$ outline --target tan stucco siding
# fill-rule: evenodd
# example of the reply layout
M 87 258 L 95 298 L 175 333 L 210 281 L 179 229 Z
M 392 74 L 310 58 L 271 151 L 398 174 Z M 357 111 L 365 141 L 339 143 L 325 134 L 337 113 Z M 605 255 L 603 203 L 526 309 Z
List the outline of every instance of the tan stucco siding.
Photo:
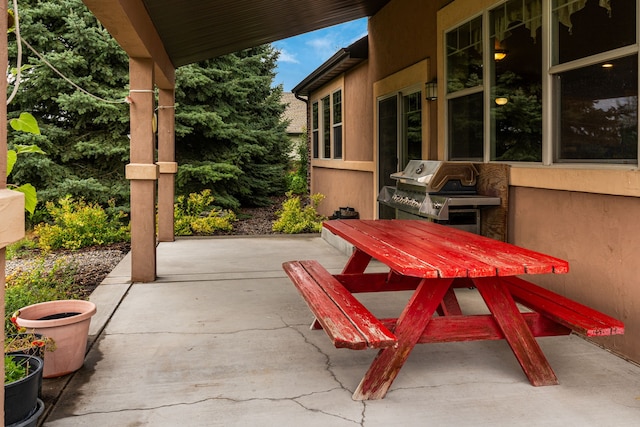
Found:
M 373 173 L 366 171 L 331 169 L 320 167 L 314 167 L 312 174 L 312 193 L 322 193 L 327 197 L 321 204 L 319 208 L 319 212 L 324 215 L 329 216 L 340 207 L 353 207 L 358 211 L 361 219 L 373 219 L 373 195 L 372 191 L 373 181 Z
M 370 74 L 372 81 L 377 82 L 428 59 L 429 66 L 422 78 L 423 84 L 436 78 L 437 46 L 436 27 L 431 23 L 435 21 L 437 10 L 444 1 L 392 1 L 369 21 Z M 425 101 L 425 108 L 427 120 L 423 121 L 428 134 L 424 142 L 429 145 L 423 149 L 424 157 L 436 160 L 437 146 L 437 103 Z
M 344 159 L 347 161 L 373 161 L 373 125 L 371 89 L 371 85 L 369 79 L 369 72 L 368 63 L 366 60 L 364 63 L 347 73 L 344 79 L 344 108 L 343 115 L 345 141 L 344 148 Z
M 611 349 L 636 361 L 640 361 L 640 290 L 638 283 L 640 275 L 640 227 L 637 222 L 640 217 L 640 199 L 635 198 L 562 191 L 512 187 L 510 197 L 510 215 L 509 240 L 518 245 L 560 257 L 570 262 L 570 272 L 566 275 L 538 275 L 529 277 L 534 281 L 552 290 L 624 321 L 626 334 L 597 340 Z

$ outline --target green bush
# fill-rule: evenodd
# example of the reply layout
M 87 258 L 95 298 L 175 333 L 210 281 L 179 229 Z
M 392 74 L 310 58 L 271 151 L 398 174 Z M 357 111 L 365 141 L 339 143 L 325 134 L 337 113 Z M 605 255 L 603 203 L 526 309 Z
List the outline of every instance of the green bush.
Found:
M 211 194 L 211 190 L 204 190 L 199 193 L 192 193 L 186 198 L 183 196 L 178 196 L 174 205 L 174 228 L 175 234 L 179 236 L 198 235 L 211 235 L 218 231 L 231 231 L 233 227 L 232 223 L 236 221 L 236 217 L 233 211 L 220 209 L 212 206 L 214 198 Z
M 85 247 L 97 245 L 104 245 L 130 240 L 129 227 L 122 224 L 122 220 L 127 215 L 120 211 L 116 211 L 110 202 L 111 214 L 96 203 L 87 203 L 83 200 L 75 201 L 69 196 L 59 200 L 57 205 L 51 202 L 46 202 L 46 208 L 52 219 L 52 224 L 46 223 L 38 224 L 34 229 L 34 233 L 38 238 L 38 246 L 45 251 L 56 249 L 66 249 L 75 250 Z
M 317 213 L 317 208 L 325 196 L 319 193 L 310 196 L 310 203 L 303 207 L 299 196 L 295 196 L 290 192 L 287 194 L 288 198 L 282 203 L 282 209 L 277 212 L 278 218 L 273 224 L 272 229 L 275 231 L 291 234 L 314 232 L 314 233 L 321 232 L 322 222 L 327 218 Z
M 25 271 L 17 270 L 6 277 L 5 294 L 5 331 L 11 330 L 10 317 L 14 312 L 23 307 L 33 304 L 47 301 L 74 298 L 79 298 L 74 289 L 74 278 L 77 268 L 66 261 L 58 260 L 49 267 L 44 258 L 35 261 L 33 266 Z
M 287 183 L 287 189 L 294 194 L 308 194 L 307 176 L 308 168 L 308 151 L 307 134 L 305 131 L 293 144 L 297 157 L 297 159 L 293 161 L 293 166 L 291 171 L 286 175 Z
M 287 187 L 289 191 L 294 194 L 307 194 L 307 181 L 306 176 L 301 176 L 298 171 L 293 171 L 288 173 L 287 177 Z

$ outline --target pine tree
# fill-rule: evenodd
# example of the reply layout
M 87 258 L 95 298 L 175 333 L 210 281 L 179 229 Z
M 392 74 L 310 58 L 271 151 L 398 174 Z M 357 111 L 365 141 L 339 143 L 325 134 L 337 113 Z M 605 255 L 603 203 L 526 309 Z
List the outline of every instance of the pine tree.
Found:
M 46 152 L 46 156 L 36 155 L 24 156 L 11 177 L 16 182 L 30 182 L 37 187 L 40 201 L 55 200 L 68 194 L 78 198 L 105 203 L 112 197 L 120 205 L 128 204 L 128 184 L 124 177 L 124 167 L 129 155 L 128 124 L 129 116 L 127 103 L 111 103 L 100 101 L 76 89 L 45 64 L 35 53 L 23 45 L 23 63 L 31 67 L 24 71 L 18 94 L 9 107 L 10 117 L 16 116 L 22 111 L 30 112 L 36 117 L 42 132 L 41 136 L 10 133 L 10 143 L 15 144 L 35 143 Z M 108 100 L 123 101 L 127 93 L 128 77 L 128 58 L 116 42 L 79 0 L 59 0 L 55 2 L 20 0 L 19 7 L 21 37 L 50 63 L 73 82 L 91 93 Z M 10 34 L 10 64 L 15 67 L 17 50 L 15 35 Z
M 41 136 L 10 132 L 10 144 L 36 144 L 48 154 L 24 156 L 14 170 L 10 179 L 17 184 L 28 182 L 37 187 L 39 201 L 56 200 L 67 195 L 103 204 L 114 198 L 117 206 L 128 206 L 129 184 L 124 177 L 124 169 L 129 157 L 129 106 L 123 102 L 128 92 L 128 57 L 80 0 L 60 0 L 53 2 L 38 0 L 19 0 L 20 36 L 72 82 L 93 94 L 116 103 L 101 101 L 77 89 L 45 64 L 40 58 L 25 46 L 22 61 L 27 65 L 17 96 L 8 107 L 10 117 L 17 117 L 21 111 L 31 112 L 40 124 Z M 238 208 L 240 204 L 266 204 L 269 196 L 283 193 L 288 141 L 282 116 L 284 105 L 280 103 L 281 87 L 271 88 L 278 53 L 271 46 L 265 45 L 178 69 L 176 93 L 176 143 L 179 168 L 177 179 L 178 195 L 210 188 L 220 206 Z M 17 44 L 10 34 L 10 65 L 16 67 Z
M 282 119 L 284 105 L 280 102 L 282 87 L 271 88 L 278 53 L 269 45 L 265 45 L 177 69 L 176 116 L 176 142 L 178 161 L 181 166 L 176 180 L 179 192 L 188 193 L 211 187 L 218 204 L 236 209 L 239 205 L 266 205 L 269 201 L 269 196 L 283 193 L 285 186 L 285 174 L 290 143 L 286 135 L 286 124 Z

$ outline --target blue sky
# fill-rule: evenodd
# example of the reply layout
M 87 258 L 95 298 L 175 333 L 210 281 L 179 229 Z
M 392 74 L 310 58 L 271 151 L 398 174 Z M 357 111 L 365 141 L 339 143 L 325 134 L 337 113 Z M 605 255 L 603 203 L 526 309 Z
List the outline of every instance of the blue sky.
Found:
M 277 75 L 274 84 L 283 84 L 284 91 L 288 92 L 341 48 L 346 47 L 367 34 L 367 17 L 357 20 L 281 40 L 273 43 L 274 47 L 280 51 L 277 69 Z

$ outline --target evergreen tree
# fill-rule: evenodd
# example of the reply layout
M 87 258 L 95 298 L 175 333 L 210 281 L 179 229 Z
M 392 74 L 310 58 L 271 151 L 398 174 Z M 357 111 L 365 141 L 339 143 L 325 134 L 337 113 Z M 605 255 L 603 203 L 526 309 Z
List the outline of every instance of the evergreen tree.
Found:
M 10 132 L 10 144 L 36 144 L 46 152 L 46 156 L 36 155 L 24 156 L 16 167 L 11 178 L 15 183 L 30 182 L 37 188 L 40 201 L 55 200 L 66 195 L 104 203 L 113 197 L 119 205 L 128 203 L 128 184 L 124 177 L 124 169 L 129 153 L 129 113 L 127 104 L 103 102 L 78 90 L 49 67 L 30 49 L 23 45 L 23 63 L 31 67 L 24 70 L 18 94 L 9 106 L 10 117 L 16 116 L 22 111 L 30 112 L 36 117 L 42 132 L 41 136 Z M 116 42 L 79 0 L 59 0 L 55 2 L 32 0 L 19 0 L 20 31 L 22 38 L 63 74 L 76 84 L 91 93 L 108 100 L 123 100 L 127 94 L 128 76 L 128 58 Z M 17 46 L 15 34 L 9 34 L 10 65 L 16 67 Z
M 199 191 L 204 188 L 211 188 L 218 204 L 236 209 L 239 205 L 266 205 L 269 201 L 268 196 L 284 193 L 286 169 L 290 144 L 286 134 L 286 123 L 281 119 L 285 106 L 280 102 L 282 87 L 271 88 L 278 53 L 269 45 L 264 45 L 177 69 L 176 114 L 176 142 L 178 162 L 180 166 L 176 180 L 178 192 L 187 193 Z
M 115 103 L 101 101 L 77 89 L 45 64 L 43 60 L 25 46 L 22 63 L 27 65 L 17 96 L 8 107 L 10 117 L 17 117 L 22 110 L 32 113 L 39 123 L 42 136 L 10 132 L 10 144 L 36 144 L 48 154 L 23 156 L 14 169 L 10 180 L 17 184 L 29 182 L 37 188 L 39 201 L 55 200 L 68 195 L 104 204 L 114 198 L 118 206 L 128 206 L 129 183 L 124 179 L 124 169 L 129 157 L 129 105 L 122 102 L 128 93 L 128 57 L 80 0 L 19 0 L 20 36 L 59 71 L 88 92 Z M 281 88 L 272 88 L 277 51 L 266 45 L 177 69 L 176 107 L 176 142 L 179 170 L 177 178 L 178 192 L 184 194 L 210 188 L 220 206 L 237 208 L 240 204 L 265 204 L 270 195 L 283 193 L 288 146 L 282 114 L 285 106 L 280 103 Z M 16 67 L 17 45 L 14 34 L 10 34 L 10 65 Z

